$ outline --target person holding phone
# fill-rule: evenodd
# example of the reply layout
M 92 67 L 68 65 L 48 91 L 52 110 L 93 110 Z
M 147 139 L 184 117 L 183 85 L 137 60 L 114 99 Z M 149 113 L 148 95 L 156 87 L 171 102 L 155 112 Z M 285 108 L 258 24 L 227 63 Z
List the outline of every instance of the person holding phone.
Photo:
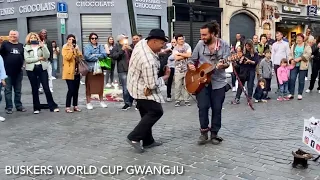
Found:
M 120 82 L 122 86 L 124 103 L 125 103 L 123 107 L 122 108 L 123 111 L 130 109 L 133 103 L 133 99 L 130 95 L 127 89 L 127 76 L 130 58 L 131 57 L 132 49 L 129 45 L 128 40 L 128 36 L 124 35 L 125 34 L 121 34 L 117 36 L 117 43 L 112 50 L 110 54 L 110 56 L 117 64 L 117 70 L 119 77 Z
M 31 86 L 32 91 L 33 101 L 34 114 L 39 114 L 41 109 L 38 90 L 39 85 L 38 82 L 39 81 L 41 82 L 47 101 L 49 108 L 51 112 L 59 112 L 58 105 L 54 101 L 49 87 L 48 78 L 48 74 L 47 70 L 48 66 L 48 58 L 50 57 L 50 53 L 48 47 L 40 39 L 38 34 L 32 32 L 27 35 L 26 39 L 26 43 L 24 49 L 24 56 L 26 64 L 26 70 Z
M 67 86 L 68 86 L 68 90 L 66 98 L 66 107 L 65 112 L 67 113 L 78 112 L 82 111 L 78 108 L 78 95 L 81 77 L 78 69 L 79 63 L 82 60 L 83 56 L 76 43 L 76 39 L 74 35 L 70 33 L 67 37 L 67 43 L 63 46 L 62 51 L 63 62 L 62 79 L 66 80 Z M 71 109 L 71 99 L 73 99 L 73 112 Z

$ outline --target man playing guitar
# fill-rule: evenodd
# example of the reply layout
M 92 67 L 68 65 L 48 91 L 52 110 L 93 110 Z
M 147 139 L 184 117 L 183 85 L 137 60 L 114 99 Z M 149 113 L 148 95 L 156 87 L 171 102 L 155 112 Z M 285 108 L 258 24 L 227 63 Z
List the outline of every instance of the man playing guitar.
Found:
M 195 64 L 198 63 L 200 65 L 204 63 L 209 63 L 214 64 L 215 68 L 211 77 L 211 83 L 210 83 L 198 93 L 196 95 L 197 102 L 199 110 L 200 130 L 201 134 L 198 141 L 199 145 L 205 144 L 208 140 L 208 132 L 211 131 L 211 136 L 210 140 L 214 145 L 218 145 L 223 139 L 217 135 L 221 127 L 221 120 L 222 106 L 224 102 L 227 83 L 226 78 L 226 74 L 225 69 L 229 67 L 229 63 L 223 63 L 220 59 L 227 59 L 230 55 L 230 48 L 228 44 L 221 39 L 217 37 L 220 32 L 220 28 L 218 23 L 215 21 L 206 24 L 200 28 L 201 39 L 196 46 L 189 61 L 188 68 L 191 70 L 196 70 Z M 209 111 L 210 107 L 212 109 L 211 122 L 211 128 L 209 128 Z

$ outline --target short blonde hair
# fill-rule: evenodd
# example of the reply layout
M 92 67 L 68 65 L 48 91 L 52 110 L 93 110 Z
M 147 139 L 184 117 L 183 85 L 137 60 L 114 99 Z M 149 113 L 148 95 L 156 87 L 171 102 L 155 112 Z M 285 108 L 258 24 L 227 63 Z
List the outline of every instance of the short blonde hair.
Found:
M 31 36 L 36 36 L 39 42 L 40 40 L 40 38 L 38 34 L 34 32 L 30 32 L 26 37 L 25 44 L 28 44 L 29 46 L 30 42 Z

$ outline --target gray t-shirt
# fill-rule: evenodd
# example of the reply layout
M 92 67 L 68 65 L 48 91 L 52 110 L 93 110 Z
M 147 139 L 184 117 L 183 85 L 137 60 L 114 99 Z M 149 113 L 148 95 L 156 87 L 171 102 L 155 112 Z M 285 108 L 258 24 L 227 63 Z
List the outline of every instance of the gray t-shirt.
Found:
M 219 45 L 218 50 L 213 55 L 210 51 L 207 45 L 201 40 L 200 40 L 196 46 L 193 51 L 192 56 L 189 61 L 189 63 L 193 63 L 194 65 L 197 61 L 199 62 L 199 66 L 204 63 L 210 63 L 217 64 L 219 60 L 223 59 L 227 59 L 230 55 L 230 48 L 228 44 L 224 41 L 221 39 L 216 39 L 220 42 Z M 220 89 L 226 86 L 227 85 L 227 81 L 225 69 L 215 69 L 211 77 L 212 89 Z
M 192 51 L 190 45 L 186 43 L 184 43 L 184 45 L 180 47 L 179 45 L 175 46 L 172 52 L 172 55 L 174 59 L 174 55 L 178 53 L 189 53 L 187 52 L 191 53 Z M 182 59 L 184 60 L 175 61 L 175 72 L 184 73 L 187 71 L 187 65 L 188 59 Z

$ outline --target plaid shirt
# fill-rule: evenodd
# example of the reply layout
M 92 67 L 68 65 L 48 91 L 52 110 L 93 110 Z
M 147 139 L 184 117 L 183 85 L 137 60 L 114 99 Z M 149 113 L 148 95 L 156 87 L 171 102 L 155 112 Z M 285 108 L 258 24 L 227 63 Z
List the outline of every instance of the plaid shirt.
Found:
M 142 99 L 151 100 L 155 101 L 159 103 L 163 103 L 165 102 L 160 90 L 160 87 L 165 85 L 164 81 L 162 77 L 158 77 L 158 72 L 160 68 L 160 62 L 157 55 L 153 52 L 147 44 L 147 40 L 142 40 L 137 44 L 136 44 L 131 56 L 127 78 L 127 88 L 131 96 L 135 99 Z M 152 90 L 152 95 L 146 96 L 144 94 L 144 89 L 146 88 Z

